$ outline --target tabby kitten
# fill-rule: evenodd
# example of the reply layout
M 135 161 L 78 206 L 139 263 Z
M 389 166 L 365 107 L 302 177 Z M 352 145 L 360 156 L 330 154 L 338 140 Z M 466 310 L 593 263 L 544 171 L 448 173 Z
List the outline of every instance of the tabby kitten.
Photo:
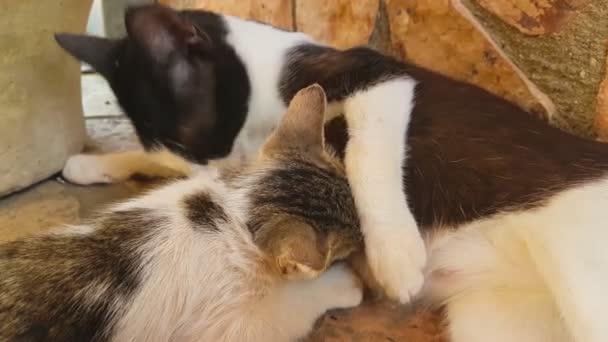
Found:
M 353 199 L 341 167 L 323 148 L 322 128 L 325 97 L 320 86 L 311 86 L 298 93 L 294 98 L 281 124 L 268 140 L 256 161 L 238 172 L 207 173 L 174 183 L 114 207 L 89 223 L 0 245 L 0 341 L 291 341 L 305 335 L 319 316 L 329 309 L 357 306 L 362 298 L 360 282 L 345 264 L 330 265 L 335 260 L 343 258 L 358 246 L 361 240 Z

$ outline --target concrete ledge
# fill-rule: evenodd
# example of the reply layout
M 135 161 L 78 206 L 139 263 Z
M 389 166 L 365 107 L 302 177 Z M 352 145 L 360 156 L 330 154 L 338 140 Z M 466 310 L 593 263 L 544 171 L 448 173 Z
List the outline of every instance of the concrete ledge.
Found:
M 0 45 L 2 49 L 0 56 L 0 196 L 19 190 L 48 177 L 61 170 L 68 156 L 77 153 L 82 149 L 86 137 L 82 108 L 79 64 L 62 51 L 54 41 L 53 34 L 58 31 L 84 32 L 90 8 L 90 0 L 23 0 L 7 2 L 0 11 Z

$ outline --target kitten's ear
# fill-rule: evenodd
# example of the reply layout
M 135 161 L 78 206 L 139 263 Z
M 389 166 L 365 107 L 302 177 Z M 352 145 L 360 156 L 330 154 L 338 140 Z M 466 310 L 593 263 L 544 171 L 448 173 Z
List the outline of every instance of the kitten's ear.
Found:
M 179 51 L 186 55 L 187 49 L 196 48 L 201 48 L 210 43 L 209 38 L 197 29 L 195 25 L 177 11 L 168 7 L 160 5 L 145 5 L 147 6 L 132 7 L 127 10 L 125 17 L 125 24 L 129 37 L 141 48 L 147 51 L 150 56 L 157 62 L 162 63 L 166 63 L 174 51 Z
M 327 253 L 320 250 L 317 236 L 314 229 L 309 225 L 293 218 L 284 218 L 266 222 L 256 233 L 254 238 L 256 243 L 274 262 L 277 268 L 282 275 L 289 279 L 307 279 L 315 277 L 327 268 Z
M 270 153 L 279 152 L 283 149 L 298 149 L 304 152 L 320 153 L 323 151 L 324 137 L 323 133 L 326 105 L 326 96 L 322 87 L 318 84 L 314 84 L 299 91 L 291 101 L 286 112 L 279 125 L 264 146 L 264 153 Z
M 57 33 L 54 38 L 60 46 L 75 58 L 83 62 L 88 64 L 101 74 L 107 77 L 115 66 L 115 56 L 114 52 L 120 44 L 120 41 L 92 36 L 64 33 Z

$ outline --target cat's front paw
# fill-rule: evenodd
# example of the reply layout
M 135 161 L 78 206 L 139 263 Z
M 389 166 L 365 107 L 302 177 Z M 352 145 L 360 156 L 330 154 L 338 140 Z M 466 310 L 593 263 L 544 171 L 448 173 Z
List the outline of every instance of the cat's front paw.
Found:
M 385 291 L 388 297 L 403 304 L 407 303 L 421 290 L 424 279 L 423 271 L 426 261 L 426 252 L 424 242 L 413 219 L 408 224 L 377 224 L 370 228 L 371 232 L 365 236 L 366 254 L 369 266 L 378 283 Z
M 320 276 L 321 280 L 327 287 L 325 290 L 325 295 L 327 295 L 334 305 L 331 306 L 334 308 L 346 308 L 358 306 L 362 302 L 363 294 L 362 283 L 353 271 L 348 266 L 343 263 L 337 263 L 329 268 L 327 271 Z
M 63 168 L 62 175 L 65 179 L 74 184 L 84 185 L 97 184 L 112 183 L 117 180 L 108 172 L 106 162 L 103 158 L 103 156 L 97 155 L 78 154 L 70 157 Z

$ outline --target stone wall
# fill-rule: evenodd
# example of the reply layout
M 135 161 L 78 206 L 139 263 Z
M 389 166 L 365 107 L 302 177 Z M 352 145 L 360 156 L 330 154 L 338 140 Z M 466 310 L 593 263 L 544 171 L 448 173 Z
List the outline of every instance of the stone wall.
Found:
M 385 52 L 465 81 L 479 85 L 524 107 L 566 130 L 590 138 L 608 138 L 608 81 L 602 82 L 605 74 L 606 50 L 608 39 L 608 1 L 599 0 L 343 0 L 160 0 L 160 2 L 179 8 L 201 8 L 265 22 L 285 29 L 303 31 L 320 40 L 340 48 L 369 44 Z

